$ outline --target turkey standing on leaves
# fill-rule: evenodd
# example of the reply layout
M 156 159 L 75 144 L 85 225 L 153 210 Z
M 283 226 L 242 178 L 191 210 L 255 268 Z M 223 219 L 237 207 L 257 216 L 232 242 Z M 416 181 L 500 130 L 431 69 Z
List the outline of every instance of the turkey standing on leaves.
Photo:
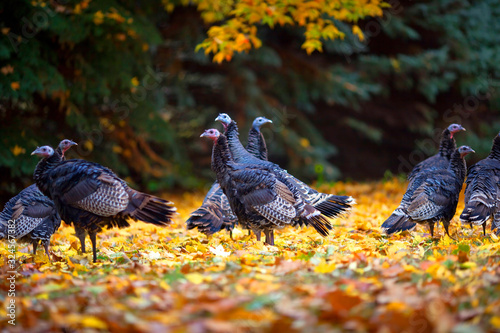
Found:
M 35 170 L 34 177 L 37 186 L 53 200 L 62 219 L 67 223 L 73 223 L 76 231 L 88 233 L 92 243 L 93 257 L 93 262 L 97 261 L 96 248 L 96 236 L 103 228 L 117 227 L 121 228 L 129 226 L 129 219 L 142 221 L 160 226 L 165 226 L 171 223 L 171 219 L 176 210 L 169 201 L 131 189 L 124 181 L 116 176 L 111 170 L 96 163 L 75 159 L 61 162 L 53 161 L 54 152 L 52 148 L 45 146 L 37 149 L 32 153 L 42 157 Z M 84 237 L 79 239 L 82 243 L 82 253 L 84 249 Z
M 230 153 L 227 138 L 216 129 L 208 129 L 200 137 L 207 137 L 213 140 L 214 145 L 212 155 L 212 168 L 216 174 L 217 179 L 228 199 L 232 209 L 242 226 L 251 229 L 257 234 L 264 232 L 267 244 L 274 245 L 274 229 L 290 225 L 297 219 L 304 219 L 308 225 L 313 225 L 322 236 L 327 236 L 332 224 L 310 205 L 303 202 L 300 197 L 295 196 L 287 185 L 278 178 L 270 168 L 261 165 L 248 163 L 244 164 L 236 163 Z
M 473 151 L 469 146 L 462 146 L 452 154 L 448 168 L 445 170 L 432 170 L 425 173 L 421 173 L 418 177 L 414 179 L 415 187 L 409 199 L 407 208 L 403 211 L 405 219 L 409 219 L 409 221 L 421 224 L 428 224 L 430 229 L 431 237 L 433 237 L 434 223 L 442 221 L 443 225 L 448 236 L 451 238 L 449 234 L 449 224 L 455 213 L 458 202 L 460 192 L 462 188 L 466 171 L 465 156 Z
M 236 163 L 249 164 L 255 164 L 267 169 L 272 172 L 275 176 L 291 190 L 297 202 L 297 205 L 306 205 L 311 212 L 318 213 L 323 217 L 335 218 L 343 215 L 352 209 L 352 205 L 355 204 L 355 200 L 349 196 L 343 196 L 321 193 L 313 189 L 287 172 L 276 164 L 256 158 L 244 149 L 240 141 L 237 124 L 226 113 L 221 113 L 215 120 L 221 122 L 224 127 L 230 151 Z M 309 225 L 310 219 L 299 218 L 294 220 L 293 225 L 298 226 Z M 322 230 L 321 232 L 317 229 L 320 233 L 325 231 L 328 235 L 328 230 Z M 318 225 L 312 225 L 316 228 L 323 224 L 322 223 Z M 259 240 L 259 233 L 257 237 Z
M 465 128 L 458 124 L 451 124 L 442 132 L 440 141 L 439 152 L 436 154 L 417 164 L 412 170 L 408 176 L 408 180 L 411 182 L 419 173 L 430 170 L 436 170 L 447 169 L 449 163 L 451 159 L 452 154 L 457 149 L 455 140 L 453 136 L 457 133 L 461 131 L 466 131 Z
M 204 200 L 201 207 L 192 213 L 187 221 L 187 230 L 198 228 L 199 231 L 209 236 L 223 229 L 229 230 L 232 239 L 232 230 L 237 222 L 237 218 L 232 211 L 228 200 L 217 181 L 211 187 Z M 260 159 L 267 160 L 267 148 L 264 137 L 260 131 L 260 127 L 268 123 L 272 123 L 272 121 L 264 117 L 257 117 L 254 121 L 248 135 L 248 141 L 246 149 L 254 156 Z
M 479 225 L 483 225 L 483 232 L 486 236 L 486 222 L 493 217 L 491 228 L 492 232 L 496 227 L 499 234 L 500 231 L 500 133 L 495 138 L 489 156 L 475 164 L 469 169 L 467 177 L 464 202 L 466 206 L 460 216 L 461 224 Z
M 409 219 L 405 211 L 409 204 L 414 191 L 419 187 L 429 171 L 444 170 L 448 168 L 451 157 L 456 148 L 456 143 L 453 135 L 460 131 L 466 131 L 460 124 L 452 124 L 442 132 L 440 141 L 439 152 L 435 155 L 430 157 L 416 165 L 408 176 L 409 184 L 400 204 L 387 220 L 381 226 L 382 231 L 389 235 L 401 231 L 410 231 L 414 229 L 416 224 Z
M 53 233 L 55 233 L 61 224 L 61 219 L 52 200 L 42 194 L 35 184 L 24 189 L 17 195 L 9 200 L 0 214 L 0 239 L 15 239 L 21 243 L 29 243 L 33 245 L 33 255 L 36 255 L 37 246 L 41 241 L 50 262 L 52 262 L 49 252 L 50 239 Z M 61 161 L 64 160 L 64 152 L 77 143 L 66 139 L 61 141 L 54 155 L 54 159 Z M 9 228 L 9 220 L 14 227 Z

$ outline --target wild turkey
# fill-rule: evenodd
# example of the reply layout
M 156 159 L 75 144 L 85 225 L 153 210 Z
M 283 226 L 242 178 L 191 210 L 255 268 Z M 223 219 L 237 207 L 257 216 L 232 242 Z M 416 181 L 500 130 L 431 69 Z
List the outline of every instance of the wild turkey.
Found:
M 37 246 L 41 242 L 50 261 L 52 262 L 49 252 L 50 238 L 57 230 L 61 224 L 61 220 L 53 202 L 47 196 L 43 195 L 35 184 L 23 189 L 19 194 L 18 194 L 7 202 L 3 210 L 0 214 L 0 239 L 15 239 L 20 243 L 28 243 L 33 245 L 33 255 L 36 255 Z M 64 160 L 64 153 L 72 146 L 77 144 L 73 141 L 65 139 L 61 141 L 54 155 L 54 159 L 61 161 Z
M 35 182 L 42 192 L 46 191 L 54 202 L 61 217 L 66 223 L 73 223 L 76 231 L 87 232 L 92 243 L 93 261 L 97 261 L 96 248 L 96 234 L 106 227 L 116 227 L 121 228 L 130 226 L 129 219 L 138 220 L 160 226 L 171 224 L 171 219 L 176 210 L 169 201 L 131 189 L 124 181 L 116 176 L 111 170 L 96 163 L 76 159 L 60 162 L 56 162 L 51 158 L 54 153 L 53 149 L 47 145 L 36 149 L 33 153 L 44 158 L 38 163 L 34 176 Z
M 459 124 L 451 124 L 442 132 L 440 141 L 439 152 L 435 155 L 434 155 L 419 163 L 415 166 L 408 176 L 408 180 L 411 182 L 419 173 L 425 170 L 434 170 L 447 169 L 451 156 L 456 149 L 456 143 L 453 136 L 458 132 L 467 130 Z
M 404 199 L 406 207 L 400 211 L 400 219 L 405 223 L 411 223 L 428 224 L 430 229 L 431 237 L 433 237 L 434 222 L 442 221 L 443 225 L 448 236 L 449 236 L 449 224 L 455 213 L 458 202 L 459 195 L 464 181 L 466 171 L 465 156 L 473 151 L 469 146 L 462 146 L 452 154 L 448 168 L 444 170 L 430 170 L 420 173 L 413 181 L 409 189 L 410 193 L 405 193 Z
M 186 223 L 188 230 L 196 228 L 201 232 L 207 235 L 211 235 L 223 229 L 229 230 L 232 239 L 232 230 L 237 222 L 237 218 L 232 211 L 228 200 L 216 180 L 203 201 L 202 206 L 192 213 Z M 254 121 L 248 135 L 248 141 L 246 149 L 254 156 L 258 158 L 267 160 L 267 147 L 263 136 L 260 131 L 261 126 L 273 122 L 265 117 L 257 117 Z
M 264 161 L 254 157 L 244 149 L 239 139 L 238 128 L 236 122 L 231 119 L 227 114 L 221 113 L 215 120 L 221 122 L 225 130 L 225 135 L 227 139 L 231 153 L 236 163 L 247 163 L 259 165 L 267 168 L 277 175 L 280 180 L 286 184 L 293 191 L 295 196 L 300 196 L 301 200 L 312 206 L 323 215 L 330 218 L 335 218 L 344 215 L 350 210 L 356 201 L 350 196 L 343 196 L 321 193 L 313 189 L 287 172 L 276 164 L 268 161 Z M 302 219 L 294 220 L 294 224 L 302 226 L 308 220 Z
M 405 211 L 409 204 L 413 193 L 425 178 L 428 172 L 434 170 L 444 170 L 448 168 L 449 162 L 453 153 L 456 149 L 456 144 L 453 135 L 461 130 L 465 131 L 465 128 L 458 124 L 451 124 L 443 131 L 441 135 L 439 151 L 436 155 L 432 156 L 417 164 L 408 176 L 409 184 L 400 204 L 387 220 L 382 224 L 381 228 L 383 232 L 389 235 L 401 231 L 410 231 L 414 229 L 416 224 L 407 218 L 407 214 Z M 418 177 L 421 181 L 414 182 Z
M 323 236 L 327 236 L 331 227 L 330 221 L 312 206 L 304 202 L 301 197 L 296 195 L 269 167 L 257 164 L 242 164 L 234 162 L 232 155 L 229 149 L 227 138 L 216 129 L 208 129 L 200 137 L 207 137 L 213 140 L 214 145 L 212 155 L 212 168 L 216 174 L 217 180 L 230 201 L 231 208 L 238 218 L 238 220 L 243 226 L 252 230 L 257 234 L 264 232 L 267 244 L 274 245 L 274 229 L 283 227 L 287 225 L 292 225 L 294 220 L 304 219 L 307 225 L 311 225 Z
M 479 225 L 483 225 L 483 232 L 486 236 L 486 222 L 492 218 L 491 230 L 497 229 L 498 234 L 500 231 L 500 160 L 500 132 L 495 138 L 489 156 L 469 168 L 466 184 L 465 199 L 464 197 L 465 207 L 460 216 L 461 224 Z

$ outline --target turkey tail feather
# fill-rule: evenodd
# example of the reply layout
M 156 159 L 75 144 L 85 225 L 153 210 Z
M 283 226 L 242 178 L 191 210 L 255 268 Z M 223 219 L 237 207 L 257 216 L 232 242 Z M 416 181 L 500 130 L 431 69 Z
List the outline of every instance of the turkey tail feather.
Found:
M 130 202 L 123 214 L 131 217 L 131 218 L 156 225 L 163 226 L 170 224 L 172 221 L 171 219 L 176 212 L 176 208 L 172 206 L 172 202 L 147 194 L 133 190 L 130 190 L 129 194 L 130 196 Z
M 318 203 L 312 203 L 316 209 L 320 211 L 324 215 L 330 218 L 338 217 L 344 215 L 352 209 L 352 205 L 356 203 L 354 199 L 349 196 L 345 196 L 329 195 Z
M 192 213 L 190 217 L 187 221 L 187 229 L 190 230 L 196 228 L 201 232 L 207 235 L 211 235 L 221 230 L 224 224 L 224 220 L 223 213 L 220 209 L 213 209 L 213 211 L 209 210 L 202 206 Z
M 398 208 L 391 215 L 381 226 L 382 231 L 388 235 L 401 231 L 410 231 L 414 229 L 416 225 L 411 219 L 402 209 Z
M 463 211 L 460 216 L 460 220 L 463 224 L 468 223 L 466 224 L 470 224 L 480 225 L 487 222 L 490 218 L 492 213 L 490 207 L 477 201 L 470 201 L 465 207 Z
M 326 237 L 329 235 L 329 230 L 331 230 L 332 226 L 330 222 L 327 218 L 322 215 L 315 215 L 308 219 L 308 224 L 314 227 L 315 229 L 321 236 Z

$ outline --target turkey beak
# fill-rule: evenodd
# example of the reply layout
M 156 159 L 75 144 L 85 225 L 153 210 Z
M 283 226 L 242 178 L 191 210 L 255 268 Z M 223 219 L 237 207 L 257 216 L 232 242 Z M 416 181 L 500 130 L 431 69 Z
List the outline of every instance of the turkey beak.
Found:
M 76 146 L 79 145 L 75 142 L 70 140 L 70 146 Z
M 271 123 L 272 125 L 273 121 L 271 120 L 266 118 L 266 123 Z
M 202 137 L 206 137 L 208 135 L 206 130 L 205 132 L 200 135 L 200 139 Z
M 461 126 L 460 129 L 460 130 L 465 131 L 467 130 L 465 128 Z
M 221 121 L 220 115 L 216 117 L 215 120 L 216 121 Z
M 37 147 L 37 149 L 30 154 L 32 155 L 36 155 L 40 153 L 41 153 L 40 148 L 41 147 Z

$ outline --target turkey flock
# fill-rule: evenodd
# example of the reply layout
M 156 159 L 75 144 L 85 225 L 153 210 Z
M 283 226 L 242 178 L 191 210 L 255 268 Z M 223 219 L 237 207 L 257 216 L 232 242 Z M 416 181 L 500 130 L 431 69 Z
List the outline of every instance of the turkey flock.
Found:
M 222 124 L 222 132 L 214 128 L 204 131 L 200 136 L 211 140 L 213 144 L 211 165 L 216 177 L 201 206 L 191 214 L 186 223 L 187 229 L 196 229 L 208 237 L 224 229 L 231 234 L 237 223 L 260 241 L 263 232 L 266 244 L 274 245 L 274 230 L 288 226 L 297 227 L 311 226 L 323 237 L 328 236 L 332 226 L 331 219 L 347 216 L 356 201 L 351 197 L 318 192 L 268 159 L 268 150 L 260 127 L 273 122 L 265 117 L 256 117 L 249 132 L 246 148 L 240 141 L 237 123 L 222 112 L 215 120 Z M 88 234 L 92 245 L 93 262 L 97 262 L 97 234 L 104 229 L 129 227 L 131 221 L 140 221 L 159 226 L 168 226 L 177 212 L 172 202 L 132 189 L 111 170 L 99 164 L 79 159 L 65 160 L 65 152 L 77 143 L 64 139 L 55 150 L 49 146 L 38 147 L 32 154 L 41 158 L 34 171 L 34 183 L 7 202 L 0 216 L 0 238 L 33 244 L 33 255 L 40 241 L 50 261 L 50 240 L 63 221 L 73 227 L 81 245 L 81 252 L 85 253 L 85 240 Z M 467 169 L 465 157 L 474 151 L 468 145 L 457 148 L 454 135 L 465 130 L 460 124 L 452 124 L 442 132 L 438 153 L 416 165 L 408 177 L 408 186 L 400 204 L 381 226 L 382 231 L 388 235 L 403 231 L 412 231 L 417 224 L 427 224 L 433 239 L 435 223 L 442 222 L 448 237 L 450 222 L 455 214 L 464 180 L 466 184 L 465 207 L 460 216 L 462 225 L 481 225 L 486 236 L 486 222 L 491 219 L 491 230 L 499 233 L 500 227 L 500 132 L 494 139 L 489 156 Z

